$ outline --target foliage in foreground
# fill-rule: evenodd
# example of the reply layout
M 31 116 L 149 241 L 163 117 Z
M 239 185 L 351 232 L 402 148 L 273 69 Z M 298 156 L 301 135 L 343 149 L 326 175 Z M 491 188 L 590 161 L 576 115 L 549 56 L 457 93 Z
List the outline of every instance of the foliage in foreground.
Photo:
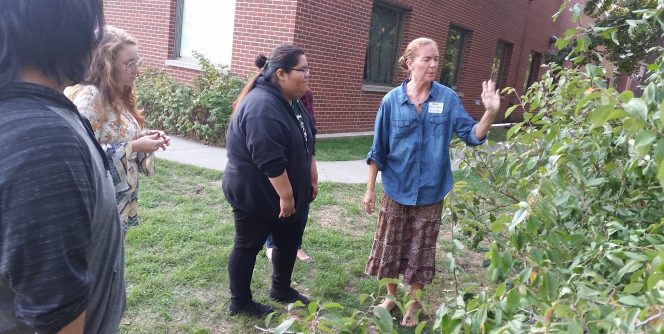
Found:
M 508 142 L 497 146 L 498 150 L 492 153 L 477 151 L 466 152 L 467 172 L 480 174 L 499 195 L 457 192 L 452 199 L 450 215 L 463 226 L 476 243 L 490 242 L 488 276 L 499 286 L 493 291 L 478 291 L 475 297 L 467 301 L 450 300 L 439 311 L 442 332 L 466 331 L 505 332 L 658 332 L 664 328 L 664 190 L 664 56 L 660 56 L 654 64 L 650 64 L 642 98 L 635 98 L 630 91 L 619 93 L 605 84 L 608 80 L 602 67 L 594 65 L 568 69 L 553 66 L 548 74 L 527 92 L 519 106 L 524 109 L 524 121 L 510 130 Z M 648 13 L 650 18 L 660 16 L 664 9 L 664 2 L 660 1 L 656 13 Z M 586 51 L 580 43 L 575 52 Z
M 147 127 L 162 129 L 168 133 L 178 135 L 212 144 L 224 146 L 226 129 L 232 109 L 232 103 L 239 94 L 244 85 L 245 81 L 225 69 L 219 69 L 199 54 L 195 55 L 201 67 L 201 73 L 194 78 L 191 84 L 182 83 L 170 78 L 168 74 L 160 70 L 152 68 L 146 70 L 139 78 L 136 85 L 137 99 L 139 106 L 143 108 Z

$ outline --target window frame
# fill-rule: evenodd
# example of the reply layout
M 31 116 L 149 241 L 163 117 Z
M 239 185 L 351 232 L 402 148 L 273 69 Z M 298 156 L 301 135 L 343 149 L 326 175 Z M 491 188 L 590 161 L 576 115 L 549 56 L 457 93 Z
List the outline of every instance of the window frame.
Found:
M 183 39 L 184 34 L 185 20 L 184 14 L 185 10 L 185 0 L 176 0 L 175 5 L 175 15 L 173 19 L 174 32 L 173 39 L 173 48 L 170 52 L 169 58 L 165 60 L 165 65 L 201 71 L 202 69 L 199 63 L 192 58 L 182 55 Z M 229 68 L 232 66 L 232 54 L 227 63 L 223 62 L 215 62 L 213 58 L 209 55 L 201 52 L 217 69 L 221 70 Z M 235 2 L 235 7 L 237 7 L 237 0 Z
M 539 77 L 539 70 L 543 57 L 542 53 L 535 51 L 530 51 L 528 66 L 525 78 L 523 91 L 525 92 Z
M 458 51 L 456 57 L 454 70 L 452 72 L 453 84 L 448 84 L 443 82 L 443 73 L 444 69 L 441 65 L 440 74 L 440 78 L 439 82 L 444 85 L 458 92 L 458 87 L 459 83 L 461 70 L 463 66 L 463 55 L 466 50 L 468 41 L 472 32 L 472 30 L 463 27 L 455 24 L 450 24 L 448 28 L 448 32 L 446 40 L 445 49 L 442 60 L 446 62 L 447 51 L 449 50 L 449 46 L 450 32 L 454 31 L 460 34 L 459 43 L 457 49 Z
M 363 90 L 368 91 L 384 91 L 383 87 L 387 87 L 392 88 L 396 79 L 398 71 L 398 58 L 401 47 L 406 17 L 406 15 L 409 10 L 408 8 L 397 6 L 393 4 L 381 1 L 374 1 L 372 5 L 371 15 L 373 18 L 374 8 L 379 7 L 395 12 L 397 16 L 397 31 L 395 35 L 393 54 L 389 58 L 390 63 L 388 66 L 390 72 L 388 74 L 385 82 L 373 81 L 367 80 L 367 71 L 369 63 L 369 49 L 371 46 L 371 32 L 373 29 L 373 20 L 371 20 L 365 53 L 365 57 L 363 79 Z
M 504 51 L 501 58 L 496 74 L 495 82 L 497 89 L 502 88 L 507 78 L 509 61 L 510 61 L 513 48 L 513 44 L 507 41 L 502 40 L 498 40 L 496 44 L 496 49 L 494 54 L 492 66 L 491 71 L 491 79 L 494 79 L 494 76 L 496 61 L 498 58 L 498 53 L 500 45 L 504 46 Z

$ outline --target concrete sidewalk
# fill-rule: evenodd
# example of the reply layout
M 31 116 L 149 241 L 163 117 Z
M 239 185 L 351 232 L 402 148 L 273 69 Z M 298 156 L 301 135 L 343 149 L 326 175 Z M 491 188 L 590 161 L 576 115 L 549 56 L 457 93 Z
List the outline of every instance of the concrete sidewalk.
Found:
M 212 147 L 181 138 L 171 136 L 171 144 L 165 152 L 161 150 L 156 152 L 157 157 L 163 159 L 220 171 L 224 171 L 227 161 L 226 151 L 224 148 Z M 336 162 L 320 161 L 317 162 L 319 175 L 319 181 L 324 181 L 357 184 L 366 183 L 367 179 L 367 166 L 365 160 L 357 160 L 355 161 L 340 161 Z M 380 182 L 380 174 L 377 181 Z

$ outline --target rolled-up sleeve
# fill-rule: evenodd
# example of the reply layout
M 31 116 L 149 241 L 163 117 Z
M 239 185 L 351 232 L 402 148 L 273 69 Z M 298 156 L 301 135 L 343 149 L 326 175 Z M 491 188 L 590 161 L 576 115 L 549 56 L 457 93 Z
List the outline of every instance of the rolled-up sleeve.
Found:
M 372 160 L 376 163 L 378 170 L 382 171 L 389 151 L 390 121 L 390 114 L 391 106 L 388 99 L 384 98 L 380 105 L 375 121 L 374 132 L 374 137 L 372 145 L 367 155 L 366 161 L 368 165 Z
M 454 114 L 454 131 L 460 139 L 462 139 L 467 145 L 471 146 L 475 146 L 483 144 L 487 138 L 480 139 L 476 137 L 475 128 L 478 122 L 471 118 L 464 108 L 458 96 L 455 96 L 454 101 L 455 105 L 452 109 Z

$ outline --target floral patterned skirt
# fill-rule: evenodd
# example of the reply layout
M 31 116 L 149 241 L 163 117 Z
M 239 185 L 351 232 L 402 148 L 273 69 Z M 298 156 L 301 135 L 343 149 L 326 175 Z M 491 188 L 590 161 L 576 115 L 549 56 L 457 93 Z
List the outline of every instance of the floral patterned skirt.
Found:
M 364 273 L 381 278 L 398 278 L 401 273 L 405 283 L 410 285 L 414 283 L 423 284 L 431 283 L 435 270 L 435 258 L 437 237 L 439 232 L 442 209 L 442 202 L 421 206 L 408 206 L 400 204 L 383 194 L 380 213 L 370 255 Z

